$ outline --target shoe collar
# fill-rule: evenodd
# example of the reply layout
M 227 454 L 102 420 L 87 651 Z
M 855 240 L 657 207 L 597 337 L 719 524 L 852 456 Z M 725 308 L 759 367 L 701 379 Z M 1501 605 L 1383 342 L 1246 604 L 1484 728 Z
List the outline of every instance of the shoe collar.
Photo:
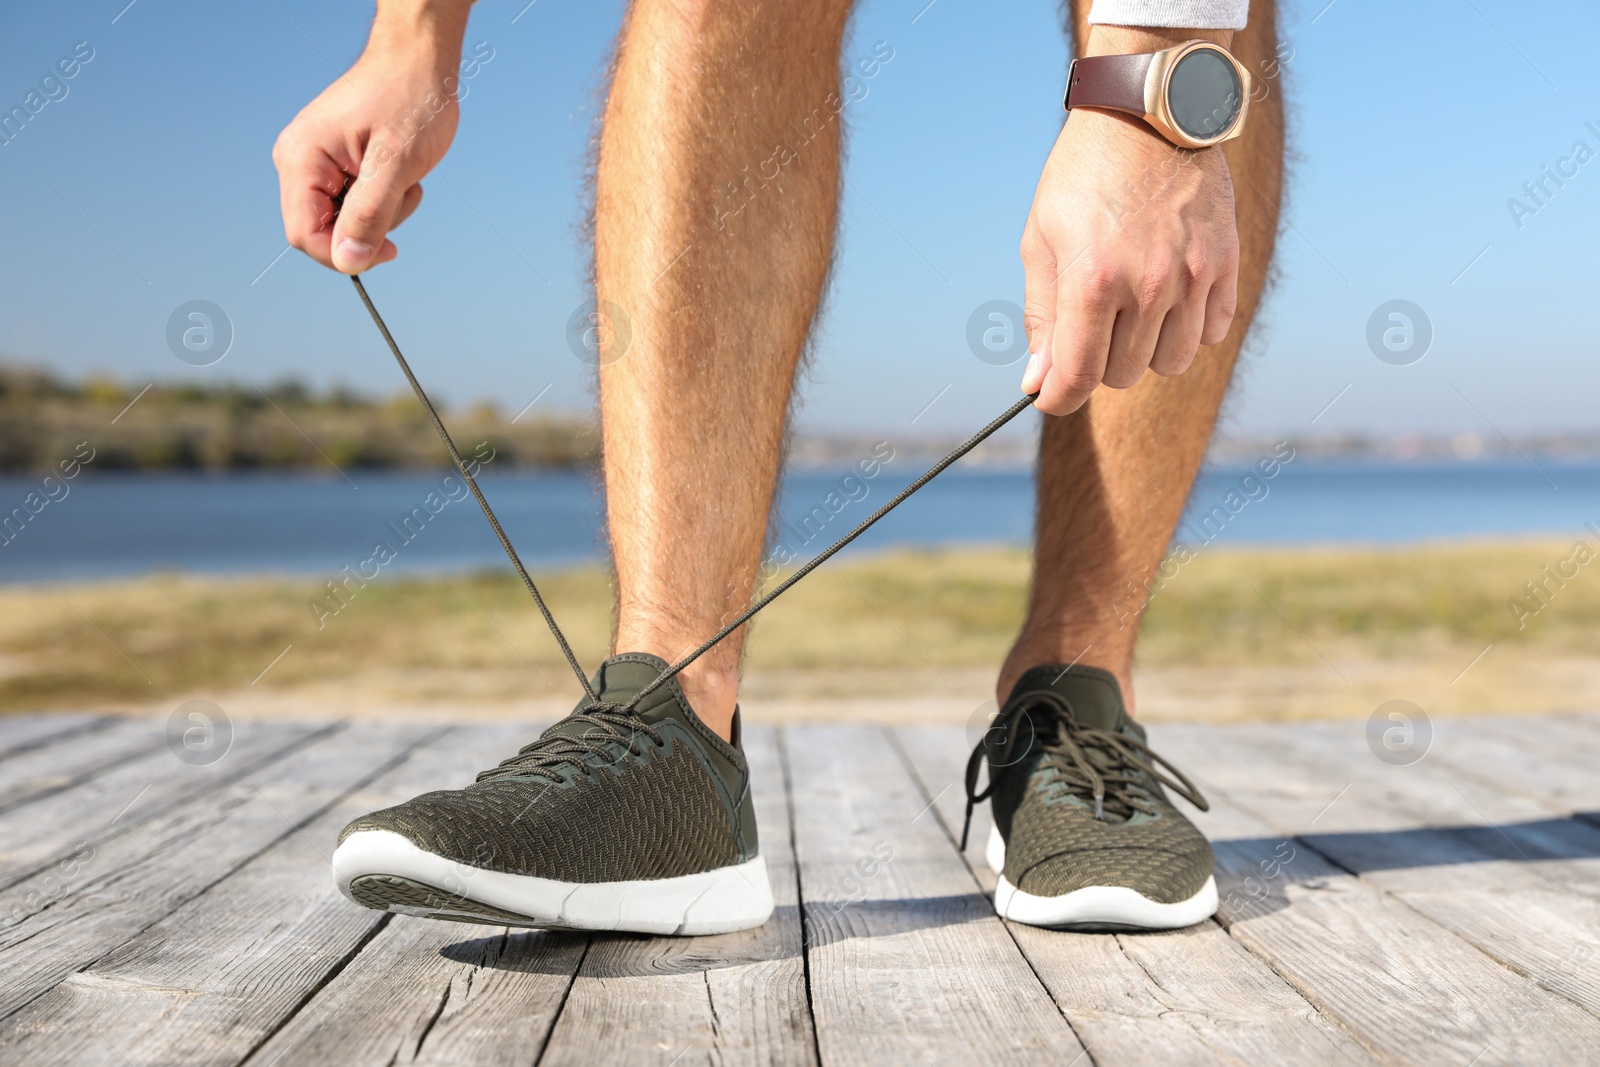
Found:
M 1005 703 L 1008 708 L 1036 693 L 1050 692 L 1065 700 L 1075 721 L 1082 726 L 1118 732 L 1131 732 L 1141 740 L 1146 736 L 1143 728 L 1127 715 L 1117 678 L 1109 672 L 1094 666 L 1046 664 L 1034 667 L 1025 672 L 1015 685 Z
M 700 719 L 687 698 L 676 675 L 646 696 L 634 710 L 639 719 L 654 725 L 671 719 L 685 726 L 706 745 L 742 770 L 744 764 L 741 741 L 742 727 L 740 712 L 736 707 L 732 727 L 732 743 L 723 740 Z M 592 680 L 592 687 L 601 701 L 625 705 L 670 666 L 664 659 L 648 653 L 631 652 L 612 656 L 601 663 Z M 586 697 L 579 700 L 572 714 L 579 715 L 590 704 Z M 549 728 L 547 734 L 561 731 L 564 725 L 573 721 L 570 717 Z M 576 729 L 581 733 L 585 729 L 580 722 Z

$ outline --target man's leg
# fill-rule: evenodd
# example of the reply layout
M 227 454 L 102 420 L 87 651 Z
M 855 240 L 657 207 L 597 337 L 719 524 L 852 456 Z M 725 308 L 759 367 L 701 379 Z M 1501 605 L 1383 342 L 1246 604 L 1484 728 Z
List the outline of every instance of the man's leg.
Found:
M 635 0 L 628 13 L 618 51 L 599 150 L 595 237 L 596 286 L 601 305 L 620 308 L 632 333 L 628 349 L 599 373 L 609 522 L 618 586 L 617 651 L 647 651 L 672 661 L 699 644 L 750 602 L 765 537 L 794 374 L 822 293 L 832 250 L 839 174 L 839 57 L 849 0 L 769 0 L 757 5 L 724 0 Z M 734 710 L 743 632 L 732 635 L 679 676 L 696 712 L 726 737 Z
M 1203 348 L 1188 372 L 1169 379 L 1147 373 L 1135 387 L 1120 391 L 1102 387 L 1077 414 L 1045 420 L 1040 449 L 1035 569 L 1026 621 L 998 679 L 998 699 L 1003 702 L 1022 673 L 1033 665 L 1078 662 L 1115 673 L 1132 711 L 1131 667 L 1148 581 L 1164 557 L 1205 450 L 1242 343 L 1266 283 L 1277 227 L 1283 164 L 1282 84 L 1275 78 L 1276 36 L 1273 3 L 1253 2 L 1248 28 L 1235 34 L 1231 50 L 1268 91 L 1251 102 L 1245 134 L 1223 147 L 1235 187 L 1241 256 L 1238 310 L 1224 342 Z M 1087 4 L 1078 4 L 1072 28 L 1076 42 L 1085 40 Z

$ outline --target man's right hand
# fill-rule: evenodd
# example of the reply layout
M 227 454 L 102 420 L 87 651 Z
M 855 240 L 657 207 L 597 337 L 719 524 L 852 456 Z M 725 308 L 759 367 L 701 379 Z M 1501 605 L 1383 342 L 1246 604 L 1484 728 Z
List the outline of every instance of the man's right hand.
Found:
M 398 250 L 387 235 L 414 211 L 422 198 L 421 179 L 441 160 L 454 137 L 459 117 L 459 64 L 469 2 L 430 3 L 426 0 L 398 0 L 380 5 L 368 47 L 354 66 L 306 107 L 280 134 L 272 153 L 279 176 L 281 207 L 287 241 L 320 263 L 349 275 L 395 258 Z

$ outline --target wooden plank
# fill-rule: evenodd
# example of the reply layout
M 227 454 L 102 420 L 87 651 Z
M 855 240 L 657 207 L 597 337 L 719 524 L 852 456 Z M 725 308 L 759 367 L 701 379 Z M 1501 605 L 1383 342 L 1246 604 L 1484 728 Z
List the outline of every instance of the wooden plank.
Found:
M 17 1012 L 70 974 L 97 960 L 200 893 L 297 828 L 356 785 L 384 770 L 427 731 L 415 725 L 362 724 L 319 737 L 287 759 L 271 764 L 206 795 L 202 802 L 188 803 L 94 846 L 71 870 L 65 888 L 52 870 L 30 877 L 0 893 L 0 914 L 7 916 L 0 930 L 0 969 L 8 978 L 0 990 L 0 1017 Z
M 1134 935 L 1067 933 L 1007 922 L 1010 932 L 1094 1059 L 1101 1066 L 1158 1062 L 1191 1064 L 1376 1062 L 1347 1032 L 1326 1018 L 1269 967 L 1228 936 L 1214 921 L 1184 930 Z M 894 732 L 953 841 L 958 841 L 965 807 L 964 774 L 969 748 L 961 729 L 953 727 L 902 727 Z M 988 804 L 977 809 L 965 859 L 986 893 L 992 893 L 996 880 L 983 855 L 992 822 Z
M 141 754 L 164 750 L 164 723 L 150 718 L 117 719 L 100 729 L 73 733 L 52 743 L 43 743 L 0 764 L 0 811 L 69 787 L 91 775 L 103 773 L 106 769 Z
M 73 975 L 10 1020 L 10 1032 L 0 1036 L 0 1061 L 120 1066 L 128 1062 L 236 1065 L 264 1042 L 383 925 L 384 915 L 345 902 L 328 877 L 328 855 L 340 829 L 354 817 L 440 786 L 470 780 L 473 772 L 496 762 L 526 740 L 527 726 L 497 725 L 454 729 L 417 746 L 399 766 L 342 798 L 333 807 L 93 965 Z M 369 990 L 375 997 L 350 1015 L 350 1021 L 402 1032 L 392 1012 L 393 996 Z M 458 1027 L 462 1018 L 483 1017 L 460 1010 L 469 997 L 461 995 L 433 1026 L 432 1035 Z M 429 986 L 425 999 L 431 1012 L 447 982 Z M 286 1062 L 306 1062 L 301 1050 L 279 1045 Z M 508 1014 L 522 1006 L 501 1000 L 495 1004 Z M 471 987 L 480 999 L 487 986 L 481 981 Z M 312 1003 L 313 1018 L 325 1012 L 324 1004 Z M 424 957 L 439 963 L 437 946 Z M 98 1032 L 115 1041 L 91 1039 Z M 459 1062 L 481 1062 L 476 1055 Z
M 694 938 L 643 938 L 621 935 L 597 935 L 580 970 L 540 1065 L 611 1063 L 816 1064 L 815 1039 L 806 993 L 801 926 L 789 808 L 776 730 L 757 727 L 747 731 L 746 750 L 751 767 L 761 844 L 776 903 L 775 917 L 758 930 Z
M 1289 730 L 1260 727 L 1229 730 L 1226 742 L 1207 741 L 1209 752 L 1237 756 L 1236 764 L 1247 765 L 1269 759 L 1289 776 L 1333 773 L 1352 782 L 1349 789 L 1310 826 L 1311 813 L 1273 793 L 1263 794 L 1260 776 L 1243 775 L 1228 787 L 1232 798 L 1257 810 L 1272 811 L 1274 826 L 1299 835 L 1314 848 L 1387 891 L 1518 972 L 1600 1014 L 1600 969 L 1583 964 L 1600 950 L 1600 829 L 1564 816 L 1549 805 L 1458 773 L 1445 758 L 1469 759 L 1478 742 L 1467 719 L 1442 729 L 1426 759 L 1402 768 L 1383 764 L 1367 749 L 1361 724 L 1308 724 Z M 1493 768 L 1505 760 L 1497 745 L 1488 758 Z
M 1452 766 L 1485 781 L 1494 782 L 1507 790 L 1537 797 L 1591 825 L 1600 826 L 1600 784 L 1593 770 L 1600 758 L 1600 713 L 1582 712 L 1532 718 L 1524 716 L 1475 719 L 1465 751 L 1449 749 L 1440 758 Z
M 397 915 L 322 991 L 247 1061 L 252 1067 L 298 1064 L 489 1064 L 534 1064 L 590 939 L 583 934 L 526 931 Z M 450 1059 L 450 1048 L 471 1048 L 470 1057 Z
M 1229 728 L 1220 741 L 1208 736 L 1203 745 L 1221 744 L 1229 755 L 1224 786 L 1236 800 L 1273 809 L 1273 822 L 1305 834 L 1318 848 L 1339 849 L 1338 861 L 1361 873 L 1419 884 L 1416 870 L 1439 864 L 1511 862 L 1501 872 L 1500 887 L 1543 884 L 1577 875 L 1571 885 L 1580 891 L 1600 893 L 1591 869 L 1566 863 L 1600 856 L 1600 830 L 1568 818 L 1570 790 L 1594 779 L 1593 765 L 1567 752 L 1560 759 L 1477 731 L 1475 720 L 1456 720 L 1442 725 L 1425 758 L 1407 766 L 1389 766 L 1371 755 L 1361 723 L 1303 723 L 1290 730 L 1259 726 Z M 1274 777 L 1292 779 L 1303 776 L 1337 780 L 1349 785 L 1334 805 L 1325 803 L 1322 788 L 1307 799 L 1289 795 Z M 1265 777 L 1247 770 L 1269 759 L 1285 774 Z
M 901 761 L 885 730 L 852 726 L 808 726 L 783 730 L 790 777 L 813 1010 L 822 1062 L 834 1065 L 916 1062 L 963 1063 L 979 1058 L 997 1062 L 1067 1064 L 1084 1053 L 1081 1045 L 998 918 Z
M 0 762 L 45 744 L 50 744 L 62 738 L 105 728 L 117 721 L 119 717 L 88 713 L 19 713 L 0 716 Z
M 1592 751 L 1600 744 L 1600 709 L 1587 709 L 1538 716 L 1516 715 L 1503 715 L 1475 717 L 1471 720 L 1475 724 L 1480 722 L 1498 732 L 1507 732 L 1539 742 L 1565 741 L 1581 749 Z M 1532 728 L 1525 728 L 1525 724 L 1530 724 Z
M 1427 757 L 1430 762 L 1441 762 L 1505 790 L 1545 800 L 1563 811 L 1577 813 L 1592 822 L 1600 819 L 1600 777 L 1594 772 L 1600 758 L 1600 717 L 1593 715 L 1564 715 L 1478 718 L 1441 722 L 1438 737 Z
M 1600 1046 L 1600 1019 L 1501 965 L 1471 944 L 1368 881 L 1353 876 L 1268 821 L 1289 806 L 1313 813 L 1336 798 L 1348 782 L 1327 768 L 1306 769 L 1229 747 L 1235 727 L 1163 726 L 1158 749 L 1198 781 L 1213 807 L 1196 819 L 1217 850 L 1223 922 L 1231 934 L 1382 1059 L 1427 1064 L 1581 1063 L 1587 1060 L 1578 1050 Z M 1253 780 L 1265 798 L 1246 807 L 1230 796 Z
M 341 1067 L 400 1064 L 526 1064 L 534 1061 L 550 1033 L 590 940 L 587 935 L 562 932 L 511 931 L 500 927 L 396 916 L 388 918 L 374 938 L 247 1061 L 252 1065 L 340 1063 Z M 523 727 L 493 746 L 461 746 L 472 771 L 492 765 L 538 731 Z M 466 769 L 430 784 L 437 787 L 471 781 Z
M 192 766 L 181 762 L 163 747 L 79 781 L 72 789 L 54 793 L 0 814 L 0 889 L 56 867 L 58 877 L 69 877 L 73 859 L 110 834 L 122 833 L 281 757 L 317 733 L 329 730 L 330 725 L 249 721 L 237 724 L 231 749 L 222 759 L 205 766 Z
M 400 1064 L 476 1065 L 525 1064 L 535 1062 L 589 941 L 586 935 L 564 932 L 511 931 L 482 925 L 396 916 L 338 975 L 277 1034 L 245 1062 L 252 1067 L 336 1064 L 342 1067 Z M 451 1048 L 471 1047 L 467 1058 L 452 1058 Z
M 1202 743 L 1209 753 L 1226 757 L 1216 773 L 1232 798 L 1254 809 L 1270 811 L 1272 824 L 1299 835 L 1349 869 L 1387 886 L 1403 889 L 1438 886 L 1437 867 L 1472 863 L 1472 884 L 1487 891 L 1562 885 L 1575 892 L 1600 895 L 1600 830 L 1569 818 L 1558 803 L 1520 792 L 1501 781 L 1460 773 L 1459 763 L 1488 762 L 1491 767 L 1507 757 L 1505 746 L 1456 732 L 1441 737 L 1424 760 L 1406 767 L 1387 766 L 1370 755 L 1358 725 L 1306 724 L 1289 731 L 1250 727 L 1229 729 L 1220 739 L 1207 737 Z M 1344 782 L 1336 803 L 1326 802 L 1327 785 L 1301 796 L 1294 781 L 1317 777 Z M 1280 773 L 1268 777 L 1249 771 L 1269 759 Z

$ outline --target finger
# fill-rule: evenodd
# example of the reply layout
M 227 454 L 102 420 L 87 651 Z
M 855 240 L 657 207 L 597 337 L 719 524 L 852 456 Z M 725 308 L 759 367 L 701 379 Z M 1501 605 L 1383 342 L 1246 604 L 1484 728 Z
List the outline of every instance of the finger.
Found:
M 1049 368 L 1035 405 L 1048 414 L 1063 415 L 1076 411 L 1100 383 L 1105 371 L 1117 308 L 1115 274 L 1092 269 L 1065 275 L 1058 289 L 1056 304 L 1058 314 L 1045 355 Z
M 1153 354 L 1164 315 L 1157 317 L 1150 313 L 1124 308 L 1117 312 L 1109 343 L 1103 384 L 1110 388 L 1125 389 L 1137 383 L 1146 369 Z
M 280 179 L 280 208 L 288 243 L 325 266 L 332 266 L 330 251 L 336 199 L 345 185 L 346 174 L 337 162 L 320 151 L 302 151 L 289 146 L 274 152 Z
M 1238 257 L 1235 252 L 1227 257 L 1223 270 L 1210 289 L 1206 299 L 1204 325 L 1199 344 L 1209 345 L 1221 343 L 1227 336 L 1237 309 L 1237 291 Z
M 1103 383 L 1109 387 L 1120 389 L 1129 388 L 1140 380 L 1153 357 L 1164 319 L 1180 294 L 1177 279 L 1166 263 L 1157 261 L 1147 270 L 1118 310 L 1111 338 Z
M 1169 310 L 1163 322 L 1149 367 L 1156 374 L 1168 377 L 1182 374 L 1195 359 L 1205 323 L 1206 310 L 1205 302 L 1196 294 L 1184 300 Z
M 395 218 L 390 228 L 397 228 L 413 214 L 423 199 L 423 188 L 419 183 L 408 188 L 405 192 Z
M 407 190 L 413 184 L 404 180 L 398 160 L 381 157 L 374 159 L 370 155 L 357 179 L 346 194 L 333 228 L 332 243 L 332 259 L 334 268 L 349 274 L 358 273 L 375 264 L 402 205 Z
M 1056 314 L 1056 259 L 1036 229 L 1030 224 L 1025 231 L 1021 246 L 1021 253 L 1025 274 L 1024 323 L 1028 341 L 1029 359 L 1023 374 L 1021 389 L 1024 394 L 1037 392 L 1048 370 L 1046 354 Z

